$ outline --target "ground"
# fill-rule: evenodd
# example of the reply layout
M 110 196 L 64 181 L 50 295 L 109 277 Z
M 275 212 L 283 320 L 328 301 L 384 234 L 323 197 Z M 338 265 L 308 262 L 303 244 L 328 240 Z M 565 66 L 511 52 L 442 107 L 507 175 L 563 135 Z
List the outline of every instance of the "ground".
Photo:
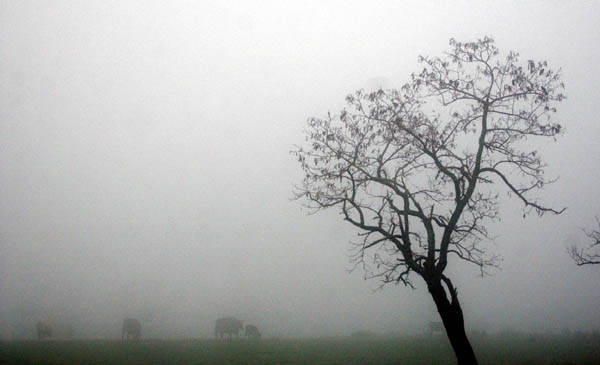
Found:
M 68 364 L 72 363 L 133 364 L 163 363 L 252 364 L 455 364 L 455 359 L 447 340 L 442 334 L 433 337 L 417 336 L 358 338 L 349 337 L 293 339 L 265 339 L 261 341 L 249 341 L 244 339 L 222 340 L 203 339 L 191 340 L 149 340 L 129 341 L 107 340 L 61 340 L 0 342 L 0 364 L 37 363 Z M 600 364 L 600 340 L 598 336 L 532 335 L 519 334 L 508 336 L 497 335 L 489 336 L 478 336 L 472 341 L 481 364 Z

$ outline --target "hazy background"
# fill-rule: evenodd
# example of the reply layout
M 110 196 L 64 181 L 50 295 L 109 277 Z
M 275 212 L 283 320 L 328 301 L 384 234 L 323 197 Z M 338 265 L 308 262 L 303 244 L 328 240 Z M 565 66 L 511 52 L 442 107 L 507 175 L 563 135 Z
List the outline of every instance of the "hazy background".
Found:
M 125 315 L 142 319 L 143 337 L 211 337 L 216 317 L 233 315 L 257 325 L 266 336 L 307 336 L 344 335 L 363 329 L 379 332 L 421 333 L 424 323 L 439 317 L 422 281 L 416 290 L 394 285 L 377 292 L 378 281 L 364 281 L 361 270 L 349 274 L 348 250 L 356 232 L 333 211 L 309 217 L 298 201 L 291 201 L 293 185 L 301 180 L 301 170 L 289 151 L 304 140 L 302 132 L 308 116 L 322 116 L 343 106 L 344 96 L 357 88 L 399 87 L 418 66 L 418 54 L 438 55 L 447 50 L 449 37 L 467 41 L 492 35 L 501 51 L 518 50 L 523 59 L 546 59 L 554 69 L 562 66 L 568 99 L 558 109 L 567 133 L 555 143 L 539 145 L 549 165 L 548 173 L 561 179 L 542 193 L 549 204 L 568 208 L 562 216 L 522 219 L 520 202 L 507 200 L 502 210 L 502 222 L 491 226 L 494 250 L 505 258 L 501 268 L 482 280 L 475 269 L 459 263 L 448 270 L 458 288 L 468 327 L 530 331 L 590 330 L 600 328 L 600 267 L 576 267 L 565 252 L 568 242 L 586 242 L 580 228 L 592 226 L 600 212 L 599 166 L 600 2 L 545 1 L 377 2 L 320 1 L 274 2 L 145 1 L 48 2 L 0 1 L 0 318 L 1 336 L 31 337 L 37 319 L 73 324 L 76 337 L 117 337 Z

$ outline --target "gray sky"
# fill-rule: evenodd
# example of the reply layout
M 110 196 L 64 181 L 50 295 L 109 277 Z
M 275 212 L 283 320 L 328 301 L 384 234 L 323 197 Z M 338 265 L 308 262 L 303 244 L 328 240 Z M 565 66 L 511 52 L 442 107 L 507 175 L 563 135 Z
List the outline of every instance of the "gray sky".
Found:
M 309 217 L 299 202 L 291 201 L 293 184 L 300 181 L 302 171 L 289 151 L 302 141 L 306 117 L 322 116 L 343 106 L 344 96 L 358 88 L 396 87 L 407 81 L 410 73 L 420 69 L 416 61 L 418 54 L 438 55 L 447 49 L 448 39 L 471 40 L 491 34 L 502 52 L 519 51 L 522 59 L 546 59 L 554 68 L 562 67 L 568 98 L 558 109 L 566 134 L 555 143 L 539 144 L 549 165 L 548 172 L 561 178 L 542 193 L 548 204 L 568 207 L 564 215 L 522 218 L 519 202 L 507 200 L 501 211 L 503 220 L 489 228 L 498 238 L 490 245 L 505 259 L 500 268 L 484 279 L 462 263 L 450 268 L 465 311 L 467 325 L 535 331 L 600 328 L 600 267 L 575 267 L 566 253 L 567 240 L 586 242 L 580 228 L 592 225 L 600 210 L 599 188 L 600 131 L 598 95 L 600 54 L 600 2 L 518 1 L 404 2 L 230 2 L 154 1 L 53 2 L 1 1 L 0 6 L 0 325 L 7 327 L 28 326 L 42 317 L 71 322 L 82 337 L 118 336 L 120 320 L 127 315 L 142 318 L 146 333 L 155 336 L 210 336 L 215 318 L 231 314 L 256 324 L 268 335 L 337 335 L 363 328 L 381 332 L 421 331 L 422 323 L 438 316 L 422 282 L 416 290 L 394 285 L 373 293 L 379 283 L 362 280 L 363 272 L 347 273 L 349 242 L 356 234 L 334 211 Z

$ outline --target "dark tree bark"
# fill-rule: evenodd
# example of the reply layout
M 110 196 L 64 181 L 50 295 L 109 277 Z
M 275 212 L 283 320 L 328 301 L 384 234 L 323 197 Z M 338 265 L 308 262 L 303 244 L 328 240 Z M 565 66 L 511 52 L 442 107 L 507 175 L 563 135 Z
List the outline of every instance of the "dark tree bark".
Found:
M 469 341 L 466 334 L 462 309 L 459 302 L 456 291 L 450 284 L 451 298 L 449 299 L 440 279 L 432 279 L 427 282 L 428 289 L 435 303 L 445 328 L 448 338 L 457 358 L 458 364 L 477 364 L 475 354 Z M 451 283 L 447 278 L 446 283 Z

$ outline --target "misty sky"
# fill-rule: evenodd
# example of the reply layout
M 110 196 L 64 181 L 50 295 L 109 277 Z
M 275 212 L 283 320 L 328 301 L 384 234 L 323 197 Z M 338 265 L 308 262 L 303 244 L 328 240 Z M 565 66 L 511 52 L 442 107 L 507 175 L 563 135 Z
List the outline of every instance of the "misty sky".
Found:
M 52 2 L 0 1 L 0 325 L 29 337 L 38 318 L 71 323 L 79 337 L 117 337 L 124 316 L 141 318 L 145 335 L 158 337 L 211 336 L 215 318 L 231 314 L 256 325 L 268 336 L 343 335 L 362 328 L 379 332 L 420 332 L 424 323 L 439 318 L 423 282 L 416 280 L 417 290 L 393 285 L 376 292 L 377 281 L 364 281 L 360 270 L 349 273 L 349 243 L 357 233 L 334 211 L 309 216 L 300 201 L 291 201 L 293 186 L 301 180 L 301 169 L 289 151 L 302 142 L 306 118 L 340 110 L 347 94 L 359 88 L 400 87 L 418 67 L 418 54 L 439 55 L 448 49 L 448 38 L 469 41 L 491 35 L 502 52 L 519 51 L 523 60 L 547 60 L 552 68 L 562 68 L 568 99 L 559 105 L 558 116 L 567 132 L 554 143 L 538 144 L 549 166 L 547 173 L 561 178 L 541 193 L 546 203 L 558 208 L 569 207 L 561 216 L 522 217 L 520 202 L 506 200 L 501 209 L 502 221 L 489 226 L 496 240 L 488 245 L 505 260 L 483 280 L 477 270 L 454 260 L 448 270 L 458 288 L 468 327 L 511 328 L 528 331 L 592 330 L 600 327 L 600 267 L 576 267 L 565 250 L 570 242 L 587 243 L 581 229 L 592 226 L 600 212 L 600 128 L 598 95 L 600 54 L 600 2 L 530 1 L 390 2 L 307 1 L 285 2 L 134 1 Z

